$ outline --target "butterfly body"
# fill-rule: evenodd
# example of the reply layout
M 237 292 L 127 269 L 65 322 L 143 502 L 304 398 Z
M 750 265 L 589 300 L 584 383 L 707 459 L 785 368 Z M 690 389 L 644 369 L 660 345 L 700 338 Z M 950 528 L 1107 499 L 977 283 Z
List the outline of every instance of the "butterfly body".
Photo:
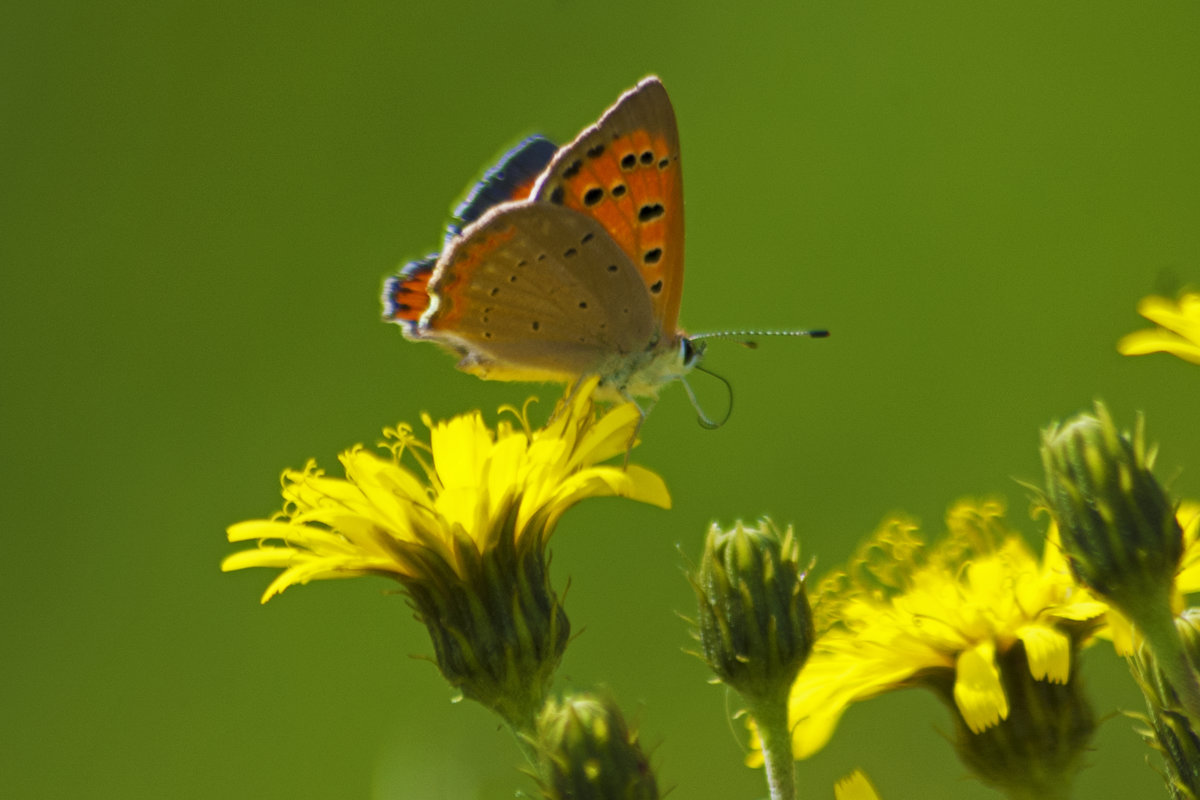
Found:
M 441 254 L 414 261 L 384 284 L 384 318 L 402 325 L 407 339 L 433 341 L 460 355 L 458 368 L 487 379 L 570 382 L 587 375 L 599 375 L 602 389 L 611 397 L 654 396 L 665 383 L 687 374 L 704 352 L 676 329 L 683 281 L 683 206 L 678 137 L 674 113 L 661 82 L 651 76 L 622 96 L 596 123 L 558 150 L 539 136 L 525 141 L 501 161 L 458 209 Z M 540 168 L 535 180 L 528 174 Z

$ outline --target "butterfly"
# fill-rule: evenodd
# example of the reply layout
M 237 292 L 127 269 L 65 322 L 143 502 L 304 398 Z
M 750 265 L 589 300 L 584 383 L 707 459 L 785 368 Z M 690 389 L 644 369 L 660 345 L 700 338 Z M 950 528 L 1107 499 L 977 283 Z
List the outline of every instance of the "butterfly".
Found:
M 677 326 L 683 286 L 684 252 L 684 211 L 679 139 L 674 111 L 662 82 L 652 75 L 624 94 L 594 123 L 563 148 L 538 135 L 521 142 L 492 168 L 455 211 L 440 252 L 409 263 L 384 283 L 383 319 L 400 325 L 407 339 L 436 342 L 459 356 L 458 368 L 486 379 L 570 383 L 586 376 L 598 376 L 600 397 L 610 399 L 654 398 L 663 385 L 685 375 L 699 363 L 706 346 L 700 337 L 687 337 Z M 824 335 L 805 331 L 790 335 Z
M 600 119 L 561 149 L 542 136 L 527 138 L 501 160 L 457 209 L 446 233 L 443 252 L 410 263 L 384 283 L 384 320 L 400 324 L 407 339 L 437 342 L 460 356 L 458 368 L 487 379 L 568 382 L 597 374 L 602 392 L 612 398 L 654 397 L 662 385 L 690 371 L 704 353 L 702 343 L 694 344 L 676 328 L 683 286 L 684 222 L 679 138 L 673 109 L 660 79 L 650 76 L 622 96 Z

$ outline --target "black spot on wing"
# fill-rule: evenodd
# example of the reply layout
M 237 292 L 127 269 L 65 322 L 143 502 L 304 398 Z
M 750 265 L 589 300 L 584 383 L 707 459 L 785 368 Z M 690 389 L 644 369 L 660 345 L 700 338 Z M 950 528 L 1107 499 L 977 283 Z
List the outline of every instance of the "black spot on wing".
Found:
M 663 216 L 665 212 L 664 206 L 659 203 L 642 205 L 638 212 L 638 216 L 639 222 L 645 223 L 659 218 Z

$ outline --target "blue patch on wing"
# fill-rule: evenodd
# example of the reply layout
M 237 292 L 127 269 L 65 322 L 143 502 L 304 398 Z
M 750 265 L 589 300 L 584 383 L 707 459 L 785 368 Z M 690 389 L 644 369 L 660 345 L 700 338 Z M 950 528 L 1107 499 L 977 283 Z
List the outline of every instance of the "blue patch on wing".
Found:
M 501 203 L 527 196 L 537 178 L 548 165 L 559 149 L 554 143 L 540 135 L 534 135 L 524 140 L 503 156 L 499 162 L 485 173 L 483 177 L 454 211 L 452 220 L 448 225 L 446 241 L 461 233 L 462 229 L 479 218 L 491 208 Z

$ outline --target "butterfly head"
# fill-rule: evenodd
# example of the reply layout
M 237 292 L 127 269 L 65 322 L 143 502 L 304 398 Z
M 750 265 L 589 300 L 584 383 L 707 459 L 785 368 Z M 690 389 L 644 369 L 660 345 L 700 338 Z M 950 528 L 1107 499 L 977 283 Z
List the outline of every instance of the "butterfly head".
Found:
M 685 336 L 678 335 L 668 340 L 663 340 L 635 357 L 626 356 L 614 358 L 608 368 L 600 368 L 601 380 L 600 390 L 601 396 L 610 399 L 627 399 L 635 397 L 655 398 L 664 386 L 687 375 L 701 360 L 706 348 L 706 343 L 692 340 Z

